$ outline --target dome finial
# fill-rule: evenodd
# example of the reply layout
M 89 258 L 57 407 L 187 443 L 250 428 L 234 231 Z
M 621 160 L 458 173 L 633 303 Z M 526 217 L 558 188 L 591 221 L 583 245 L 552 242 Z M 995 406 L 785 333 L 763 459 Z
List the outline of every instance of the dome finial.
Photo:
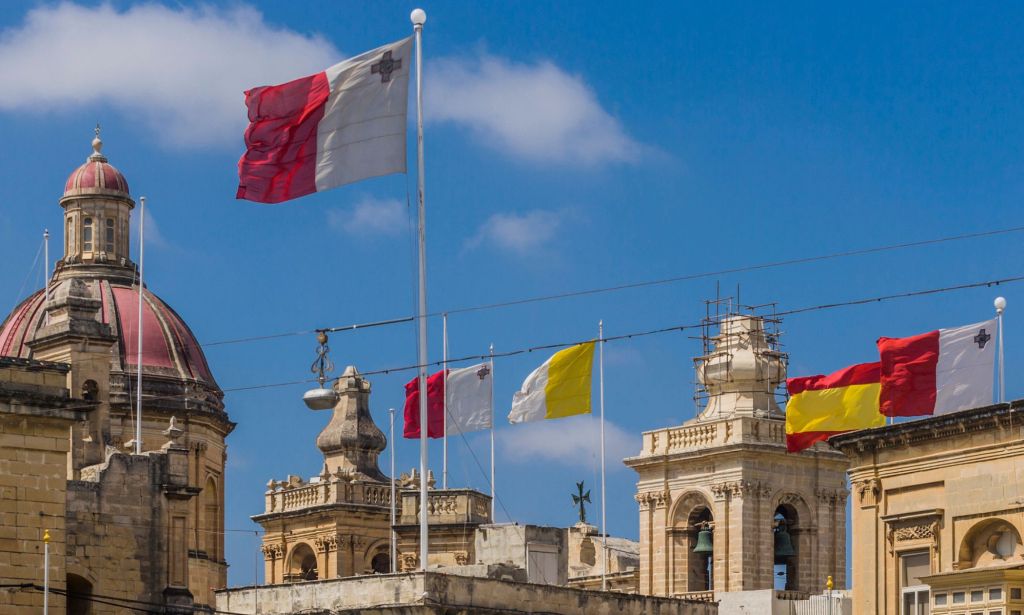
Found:
M 102 149 L 103 143 L 100 137 L 101 130 L 101 126 L 98 121 L 94 130 L 95 136 L 91 144 L 93 149 L 93 153 L 90 157 L 90 159 L 102 158 L 102 155 L 101 151 Z

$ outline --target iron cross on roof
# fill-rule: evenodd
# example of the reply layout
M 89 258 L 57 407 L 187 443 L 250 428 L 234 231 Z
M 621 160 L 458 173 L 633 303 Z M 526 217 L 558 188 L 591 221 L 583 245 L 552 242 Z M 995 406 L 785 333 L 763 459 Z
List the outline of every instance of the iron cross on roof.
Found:
M 578 490 L 578 495 L 574 494 L 572 495 L 573 503 L 578 506 L 580 523 L 586 523 L 586 515 L 584 502 L 591 503 L 590 494 L 590 490 L 588 490 L 584 493 L 584 481 L 576 483 Z
M 401 69 L 402 65 L 402 58 L 395 60 L 392 56 L 392 51 L 389 50 L 383 53 L 381 60 L 371 66 L 371 74 L 381 74 L 381 83 L 385 83 L 390 82 L 392 73 Z
M 490 372 L 489 367 L 485 365 L 476 371 L 476 374 L 481 381 L 482 381 L 487 377 Z
M 992 336 L 986 332 L 986 328 L 981 328 L 978 335 L 974 336 L 973 341 L 978 345 L 979 349 L 983 349 L 989 340 L 991 340 Z

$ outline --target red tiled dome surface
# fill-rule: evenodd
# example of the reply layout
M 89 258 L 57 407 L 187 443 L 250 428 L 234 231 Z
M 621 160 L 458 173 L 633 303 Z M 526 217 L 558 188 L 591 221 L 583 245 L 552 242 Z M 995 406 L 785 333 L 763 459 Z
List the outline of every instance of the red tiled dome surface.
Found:
M 186 380 L 198 380 L 216 388 L 217 386 L 201 348 L 191 331 L 178 314 L 154 294 L 145 289 L 142 361 L 144 374 L 156 375 Z M 138 364 L 138 291 L 127 284 L 103 280 L 89 280 L 88 285 L 99 285 L 99 296 L 102 302 L 101 322 L 111 325 L 112 332 L 117 338 L 117 356 L 112 358 L 111 370 L 134 373 Z M 26 343 L 32 340 L 43 324 L 44 313 L 43 309 L 44 293 L 40 290 L 21 303 L 0 326 L 0 356 L 31 358 L 31 350 Z M 56 281 L 51 288 L 51 293 L 61 282 Z
M 71 173 L 66 183 L 65 190 L 65 196 L 81 194 L 93 194 L 103 191 L 119 192 L 125 195 L 129 195 L 129 188 L 126 180 L 123 175 L 104 158 L 97 156 L 91 156 L 89 160 Z

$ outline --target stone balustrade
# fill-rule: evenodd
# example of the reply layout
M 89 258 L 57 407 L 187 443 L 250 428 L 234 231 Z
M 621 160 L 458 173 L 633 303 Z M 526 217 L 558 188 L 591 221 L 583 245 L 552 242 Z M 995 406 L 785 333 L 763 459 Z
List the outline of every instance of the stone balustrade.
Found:
M 300 478 L 292 476 L 286 481 L 270 481 L 265 496 L 265 514 L 286 512 L 333 504 L 354 504 L 384 507 L 390 507 L 390 485 L 386 483 L 367 482 L 356 480 L 350 481 L 338 476 L 329 476 L 317 482 L 305 482 Z
M 472 489 L 449 489 L 447 490 L 433 490 L 428 495 L 427 511 L 429 523 L 491 523 L 490 506 L 490 497 Z M 401 497 L 401 524 L 418 524 L 419 504 L 419 492 L 415 490 L 403 490 Z
M 754 417 L 733 417 L 735 418 L 717 420 L 649 431 L 643 434 L 643 448 L 640 457 L 689 452 L 741 442 L 756 443 L 785 444 L 785 425 L 783 420 Z

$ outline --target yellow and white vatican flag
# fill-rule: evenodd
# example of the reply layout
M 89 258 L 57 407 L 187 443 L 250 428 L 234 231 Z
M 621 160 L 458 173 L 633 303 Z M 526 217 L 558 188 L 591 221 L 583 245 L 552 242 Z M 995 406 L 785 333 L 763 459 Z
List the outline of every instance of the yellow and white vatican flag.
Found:
M 559 418 L 582 414 L 589 414 L 591 410 L 592 369 L 595 342 L 588 342 L 560 350 L 527 377 L 520 390 L 514 394 L 511 410 L 508 417 L 510 423 L 516 423 Z

